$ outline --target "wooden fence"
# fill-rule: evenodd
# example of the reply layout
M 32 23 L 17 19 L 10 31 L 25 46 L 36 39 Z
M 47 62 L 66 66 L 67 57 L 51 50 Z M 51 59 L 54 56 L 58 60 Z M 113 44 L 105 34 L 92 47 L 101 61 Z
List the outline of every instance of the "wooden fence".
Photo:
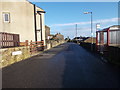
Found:
M 32 39 L 29 43 L 28 40 L 24 41 L 26 42 L 20 42 L 20 46 L 29 46 L 30 48 L 30 53 L 33 54 L 38 52 L 39 51 L 43 51 L 44 49 L 44 41 L 39 41 L 33 42 Z
M 39 51 L 43 51 L 44 49 L 44 41 L 40 41 L 32 42 L 32 41 L 31 39 L 30 46 L 30 50 L 31 54 L 36 53 Z
M 27 39 L 25 42 L 20 42 L 19 39 L 19 34 L 14 34 L 2 32 L 0 32 L 0 48 L 7 48 L 14 47 L 25 46 L 29 46 L 30 48 L 30 50 L 31 54 L 36 53 L 36 52 L 44 50 L 44 41 L 40 41 L 34 42 L 31 40 L 29 43 Z
M 15 47 L 19 46 L 19 34 L 14 34 L 2 32 L 0 32 L 0 47 L 2 48 Z

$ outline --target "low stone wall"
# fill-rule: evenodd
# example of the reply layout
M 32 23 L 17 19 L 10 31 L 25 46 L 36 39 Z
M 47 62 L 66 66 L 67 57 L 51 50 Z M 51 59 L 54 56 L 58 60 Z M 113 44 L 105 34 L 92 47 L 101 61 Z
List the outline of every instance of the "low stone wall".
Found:
M 105 52 L 104 50 L 101 54 L 98 50 L 97 52 L 97 48 L 95 44 L 93 44 L 93 48 L 92 51 L 91 50 L 91 43 L 87 43 L 81 42 L 80 45 L 90 51 L 95 53 L 97 53 L 102 56 L 107 60 L 108 60 L 108 62 L 118 65 L 120 65 L 120 48 L 119 47 L 109 46 L 107 48 Z
M 0 55 L 1 59 L 0 62 L 1 66 L 0 67 L 4 67 L 14 63 L 17 62 L 18 62 L 31 56 L 30 53 L 30 48 L 28 47 L 16 47 L 12 48 L 8 48 L 0 49 L 0 51 L 1 57 Z
M 82 42 L 81 41 L 80 45 L 85 48 L 93 52 L 96 52 L 97 49 L 95 44 L 93 43 L 94 44 Z
M 29 46 L 25 46 L 23 47 L 18 47 L 8 48 L 0 49 L 0 56 L 1 54 L 0 59 L 0 68 L 2 68 L 12 64 L 20 61 L 33 56 L 38 54 L 42 52 L 43 51 L 36 52 L 38 53 L 31 54 L 30 51 L 30 47 Z M 53 41 L 48 42 L 46 48 L 47 46 L 46 50 L 50 49 L 51 48 L 61 44 L 65 42 L 63 41 L 55 41 L 51 40 Z
M 47 49 L 49 49 L 53 47 L 57 46 L 65 42 L 64 40 L 54 41 L 56 40 L 51 40 L 47 41 Z

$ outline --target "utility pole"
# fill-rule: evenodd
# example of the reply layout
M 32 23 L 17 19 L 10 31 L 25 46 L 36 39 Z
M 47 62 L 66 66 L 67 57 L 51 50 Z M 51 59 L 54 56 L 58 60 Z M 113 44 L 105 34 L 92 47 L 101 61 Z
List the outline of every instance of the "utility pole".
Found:
M 84 12 L 84 14 L 91 14 L 91 51 L 93 51 L 93 30 L 92 23 L 93 25 L 92 21 L 93 22 L 92 18 L 93 20 L 92 16 L 92 12 Z
M 77 36 L 77 23 L 76 25 L 76 38 Z

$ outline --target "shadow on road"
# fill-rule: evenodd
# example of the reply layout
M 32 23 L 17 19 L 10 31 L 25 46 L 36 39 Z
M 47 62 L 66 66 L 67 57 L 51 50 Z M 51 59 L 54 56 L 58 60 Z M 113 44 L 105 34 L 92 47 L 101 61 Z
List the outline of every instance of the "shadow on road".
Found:
M 119 74 L 120 76 L 119 69 L 117 68 L 115 68 L 110 65 L 106 63 L 102 62 L 100 58 L 95 56 L 96 55 L 92 55 L 92 54 L 76 44 L 70 44 L 67 50 L 65 52 L 64 50 L 64 55 L 66 59 L 65 64 L 65 68 L 63 76 L 63 88 L 118 88 L 120 85 L 120 81 Z
M 108 88 L 115 87 L 115 88 L 120 86 L 119 83 L 120 80 L 119 75 L 119 70 L 116 68 L 114 68 L 110 65 L 101 61 L 101 59 L 93 55 L 89 52 L 84 49 L 78 45 L 73 43 L 65 43 L 42 53 L 33 57 L 30 58 L 14 64 L 10 66 L 3 69 L 2 72 L 3 77 L 2 78 L 2 83 L 4 88 Z

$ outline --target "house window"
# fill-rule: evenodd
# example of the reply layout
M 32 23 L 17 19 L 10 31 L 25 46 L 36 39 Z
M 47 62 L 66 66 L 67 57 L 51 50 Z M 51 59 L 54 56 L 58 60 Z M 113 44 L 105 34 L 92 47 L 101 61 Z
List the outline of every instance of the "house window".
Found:
M 10 20 L 10 13 L 3 13 L 3 18 L 4 22 L 8 22 L 9 24 Z

